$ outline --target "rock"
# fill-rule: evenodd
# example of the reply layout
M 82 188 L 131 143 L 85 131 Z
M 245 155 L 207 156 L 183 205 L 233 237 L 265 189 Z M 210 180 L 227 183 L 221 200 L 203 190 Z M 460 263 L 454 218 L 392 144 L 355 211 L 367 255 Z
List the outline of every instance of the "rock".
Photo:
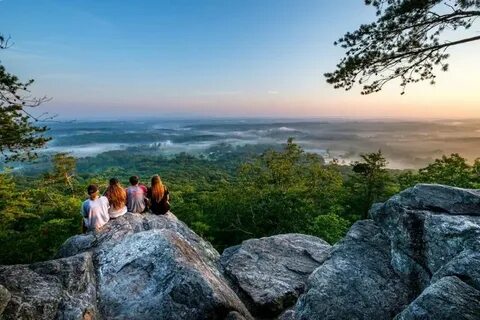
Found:
M 429 285 L 432 275 L 444 265 L 464 250 L 480 247 L 480 195 L 478 191 L 455 188 L 437 185 L 419 185 L 402 192 L 381 205 L 374 206 L 370 213 L 375 221 L 389 238 L 391 242 L 392 254 L 392 264 L 395 270 L 407 278 L 411 286 L 418 294 Z
M 416 299 L 400 314 L 394 320 L 448 320 L 454 319 L 457 320 L 469 320 L 480 319 L 480 292 L 463 282 L 458 278 L 454 276 L 447 276 L 439 280 L 424 290 L 420 296 Z
M 27 265 L 0 266 L 0 283 L 2 288 L 7 289 L 10 296 L 3 311 L 2 319 L 87 319 L 97 316 L 95 278 L 92 260 L 92 256 L 89 252 L 71 257 Z M 5 301 L 1 296 L 0 301 Z M 0 295 L 4 297 L 5 292 Z
M 394 271 L 390 264 L 391 258 L 390 252 L 389 239 L 381 233 L 381 229 L 370 220 L 364 220 L 354 224 L 344 239 L 333 247 L 329 258 L 310 276 L 306 293 L 299 300 L 294 310 L 296 319 L 333 319 L 337 320 L 344 319 L 391 319 L 403 309 L 410 301 L 410 288 Z
M 116 219 L 110 221 L 103 227 L 101 231 L 79 235 L 69 238 L 61 247 L 57 255 L 60 257 L 65 257 L 74 255 L 78 253 L 93 250 L 97 251 L 103 247 L 108 247 L 113 243 L 117 243 L 129 235 L 149 230 L 161 230 L 166 229 L 174 231 L 180 234 L 210 265 L 216 266 L 219 258 L 219 254 L 210 243 L 205 241 L 186 226 L 183 222 L 179 220 L 170 212 L 164 215 L 142 214 L 133 214 L 129 213 Z
M 102 315 L 108 319 L 223 319 L 232 311 L 236 311 L 245 318 L 250 318 L 249 314 L 244 305 L 233 291 L 219 275 L 217 271 L 208 265 L 205 261 L 181 235 L 173 230 L 164 229 L 162 230 L 151 230 L 128 235 L 122 240 L 105 249 L 98 253 L 98 284 Z
M 234 311 L 232 312 L 230 312 L 225 318 L 225 320 L 245 320 L 245 317 L 238 313 L 239 312 Z
M 452 215 L 473 215 L 480 216 L 480 190 L 466 189 L 459 188 L 435 184 L 419 184 L 392 197 L 389 201 L 394 202 L 407 209 L 424 210 L 436 213 L 446 213 Z
M 295 311 L 291 310 L 288 310 L 279 316 L 278 320 L 295 320 L 296 318 L 296 316 Z
M 4 310 L 8 304 L 11 298 L 11 294 L 10 293 L 4 286 L 0 285 L 0 316 L 2 315 Z
M 268 317 L 274 317 L 290 306 L 294 305 L 300 294 L 304 291 L 307 278 L 326 258 L 331 246 L 320 238 L 298 234 L 284 234 L 258 239 L 245 240 L 241 245 L 225 249 L 220 260 L 225 273 L 241 296 L 247 301 L 247 305 L 252 313 L 257 316 Z
M 447 276 L 455 276 L 460 279 L 467 284 L 476 289 L 480 291 L 480 250 L 472 250 L 468 249 L 461 253 L 439 269 L 433 276 L 430 283 L 434 283 Z
M 12 295 L 3 315 L 4 319 L 30 318 L 39 319 L 187 319 L 237 319 L 248 320 L 252 318 L 245 306 L 228 284 L 218 267 L 219 254 L 209 243 L 203 240 L 172 214 L 162 216 L 133 214 L 128 214 L 111 221 L 100 231 L 72 237 L 66 241 L 58 253 L 59 259 L 37 264 L 18 266 L 0 266 L 0 282 Z M 74 262 L 84 260 L 83 264 Z
M 480 319 L 480 191 L 433 185 L 418 185 L 395 196 L 384 203 L 374 205 L 370 212 L 373 219 L 355 223 L 342 241 L 331 247 L 321 239 L 305 235 L 291 234 L 248 240 L 238 246 L 226 249 L 222 255 L 170 213 L 164 216 L 129 214 L 111 221 L 100 231 L 72 237 L 60 249 L 58 259 L 29 265 L 0 266 L 0 319 L 167 319 L 189 319 L 252 320 L 251 313 L 262 319 L 302 320 L 311 319 L 398 319 Z

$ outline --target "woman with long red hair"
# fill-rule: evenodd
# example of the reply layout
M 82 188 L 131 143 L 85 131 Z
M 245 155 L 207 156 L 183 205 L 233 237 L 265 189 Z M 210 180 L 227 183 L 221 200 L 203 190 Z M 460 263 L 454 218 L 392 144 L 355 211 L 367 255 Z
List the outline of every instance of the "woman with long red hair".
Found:
M 170 210 L 169 197 L 169 192 L 164 184 L 163 184 L 159 175 L 154 175 L 151 179 L 151 185 L 149 189 L 147 195 L 150 201 L 150 209 L 153 214 L 161 215 L 165 214 Z
M 116 218 L 123 215 L 127 212 L 126 201 L 127 197 L 125 189 L 121 185 L 117 178 L 111 178 L 109 182 L 109 186 L 106 191 L 105 195 L 109 201 L 110 206 L 109 211 L 110 218 Z

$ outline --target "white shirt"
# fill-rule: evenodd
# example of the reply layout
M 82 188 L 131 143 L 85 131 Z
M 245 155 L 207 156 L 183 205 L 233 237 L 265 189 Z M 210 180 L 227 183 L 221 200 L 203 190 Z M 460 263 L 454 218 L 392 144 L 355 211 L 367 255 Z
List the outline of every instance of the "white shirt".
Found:
M 83 202 L 81 213 L 84 219 L 85 225 L 89 230 L 94 230 L 100 228 L 108 222 L 110 218 L 109 215 L 109 200 L 104 196 L 99 197 L 94 200 L 88 199 Z
M 108 210 L 110 218 L 116 218 L 121 216 L 127 213 L 127 208 L 125 204 L 124 206 L 118 209 L 116 209 L 112 206 L 110 206 L 109 211 Z

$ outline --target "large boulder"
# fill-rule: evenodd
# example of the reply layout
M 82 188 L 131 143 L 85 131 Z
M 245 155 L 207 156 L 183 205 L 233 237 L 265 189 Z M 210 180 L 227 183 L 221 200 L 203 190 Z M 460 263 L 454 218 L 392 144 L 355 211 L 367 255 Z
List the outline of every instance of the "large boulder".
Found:
M 219 254 L 209 243 L 203 240 L 171 213 L 163 216 L 128 214 L 111 221 L 99 231 L 75 236 L 66 241 L 58 253 L 59 259 L 27 266 L 0 266 L 0 284 L 4 286 L 8 292 L 3 295 L 0 289 L 0 305 L 3 300 L 10 299 L 2 315 L 7 319 L 170 319 L 252 319 L 246 307 L 231 288 L 218 268 Z M 89 267 L 74 266 L 72 261 L 84 259 Z M 88 280 L 81 282 L 79 278 Z
M 436 184 L 419 184 L 411 188 L 409 188 L 398 194 L 393 196 L 389 201 L 394 202 L 405 208 L 420 210 L 424 210 L 436 213 L 447 213 L 451 215 L 473 215 L 480 216 L 480 190 L 472 189 L 466 189 L 442 185 Z
M 371 220 L 365 220 L 354 224 L 344 239 L 333 247 L 329 258 L 310 276 L 306 293 L 299 300 L 293 313 L 289 313 L 289 319 L 322 319 L 326 320 L 355 319 L 363 319 L 390 320 L 404 308 L 410 302 L 411 292 L 407 284 L 395 272 L 390 263 L 391 259 L 389 240 Z
M 257 316 L 266 317 L 272 317 L 277 315 L 287 308 L 293 305 L 304 290 L 308 276 L 327 258 L 331 246 L 323 240 L 312 236 L 297 234 L 284 234 L 258 239 L 245 240 L 241 245 L 225 249 L 220 260 L 225 273 L 232 283 L 238 293 L 243 297 L 252 313 Z
M 89 320 L 97 317 L 95 275 L 91 253 L 84 253 L 71 257 L 27 265 L 0 266 L 0 319 L 78 319 Z
M 233 290 L 229 288 L 223 278 L 219 276 L 218 271 L 207 264 L 204 258 L 199 255 L 182 236 L 171 230 L 152 230 L 130 235 L 108 248 L 103 249 L 98 255 L 98 283 L 101 314 L 109 319 L 223 319 L 232 311 L 236 311 L 244 317 L 248 317 L 248 312 Z
M 465 250 L 470 249 L 478 250 L 480 246 L 480 195 L 479 191 L 436 185 L 418 185 L 394 196 L 383 204 L 374 206 L 370 212 L 375 221 L 389 238 L 392 252 L 392 264 L 395 270 L 407 278 L 411 286 L 418 294 L 429 285 L 432 275 L 451 260 Z
M 209 242 L 205 241 L 196 234 L 174 215 L 170 212 L 164 215 L 140 214 L 127 214 L 119 218 L 112 220 L 103 227 L 101 231 L 74 236 L 68 239 L 61 247 L 57 255 L 59 257 L 71 256 L 81 252 L 90 251 L 98 251 L 104 247 L 109 248 L 111 245 L 119 242 L 129 235 L 150 230 L 171 230 L 182 236 L 197 253 L 211 266 L 216 266 L 219 258 L 219 254 Z

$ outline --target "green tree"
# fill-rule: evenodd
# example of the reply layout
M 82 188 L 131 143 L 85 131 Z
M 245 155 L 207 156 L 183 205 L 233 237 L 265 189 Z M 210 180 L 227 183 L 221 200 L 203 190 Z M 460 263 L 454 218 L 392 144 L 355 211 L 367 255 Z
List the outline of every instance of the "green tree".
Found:
M 317 216 L 314 220 L 310 230 L 312 234 L 321 238 L 331 244 L 335 243 L 345 236 L 346 233 L 351 224 L 349 221 L 334 213 L 329 213 L 329 214 Z
M 29 263 L 52 258 L 61 244 L 69 237 L 81 231 L 81 218 L 79 211 L 81 201 L 77 195 L 73 195 L 63 180 L 65 168 L 61 166 L 65 159 L 64 154 L 54 158 L 53 170 L 42 178 L 32 179 L 22 176 L 14 176 L 8 172 L 0 174 L 0 243 L 0 264 Z M 59 181 L 52 183 L 51 177 L 58 177 Z
M 39 126 L 34 123 L 41 120 L 42 116 L 37 117 L 32 114 L 29 109 L 35 108 L 48 99 L 44 98 L 32 98 L 29 94 L 29 88 L 33 81 L 22 82 L 14 75 L 7 72 L 4 66 L 0 64 L 0 153 L 5 161 L 15 161 L 32 159 L 36 157 L 35 149 L 42 147 L 48 142 L 49 138 L 44 135 L 47 130 L 47 126 Z M 10 40 L 0 35 L 0 50 L 8 48 Z
M 65 153 L 58 153 L 53 156 L 52 161 L 53 170 L 45 175 L 45 181 L 47 185 L 62 188 L 67 188 L 72 196 L 75 195 L 77 185 L 78 185 L 76 178 L 76 159 L 72 156 Z
M 399 180 L 402 188 L 410 187 L 418 183 L 434 183 L 466 188 L 478 188 L 480 180 L 479 172 L 480 164 L 480 160 L 476 160 L 472 166 L 466 161 L 468 160 L 455 153 L 448 156 L 445 155 L 423 168 L 419 169 L 417 173 L 408 172 L 400 175 Z
M 364 219 L 368 219 L 368 211 L 373 203 L 384 200 L 399 190 L 386 168 L 388 163 L 380 150 L 377 152 L 361 155 L 362 161 L 355 162 L 352 166 L 352 173 L 349 177 L 346 183 L 347 204 L 347 208 L 350 213 L 354 215 L 359 215 Z
M 480 2 L 476 0 L 365 0 L 365 4 L 373 6 L 376 10 L 377 20 L 373 23 L 361 25 L 356 31 L 347 33 L 335 43 L 346 50 L 346 56 L 342 58 L 335 71 L 325 74 L 328 82 L 338 88 L 350 89 L 357 83 L 363 86 L 362 94 L 369 94 L 381 90 L 385 83 L 395 79 L 400 79 L 403 95 L 407 84 L 427 80 L 435 84 L 435 69 L 447 71 L 448 67 L 446 50 L 453 46 L 468 42 L 480 40 L 480 36 L 476 34 L 469 35 L 464 32 L 457 32 L 453 33 L 464 37 L 456 39 L 448 39 L 452 36 L 444 31 L 469 30 L 480 16 Z
M 238 175 L 229 183 L 223 184 L 220 190 L 210 197 L 210 201 L 205 198 L 203 207 L 207 209 L 203 214 L 211 224 L 211 230 L 212 237 L 220 248 L 238 243 L 245 239 L 289 232 L 312 233 L 312 226 L 316 216 L 339 212 L 343 179 L 335 166 L 325 165 L 322 158 L 317 155 L 307 153 L 290 139 L 282 151 L 269 150 L 253 160 L 242 165 Z

